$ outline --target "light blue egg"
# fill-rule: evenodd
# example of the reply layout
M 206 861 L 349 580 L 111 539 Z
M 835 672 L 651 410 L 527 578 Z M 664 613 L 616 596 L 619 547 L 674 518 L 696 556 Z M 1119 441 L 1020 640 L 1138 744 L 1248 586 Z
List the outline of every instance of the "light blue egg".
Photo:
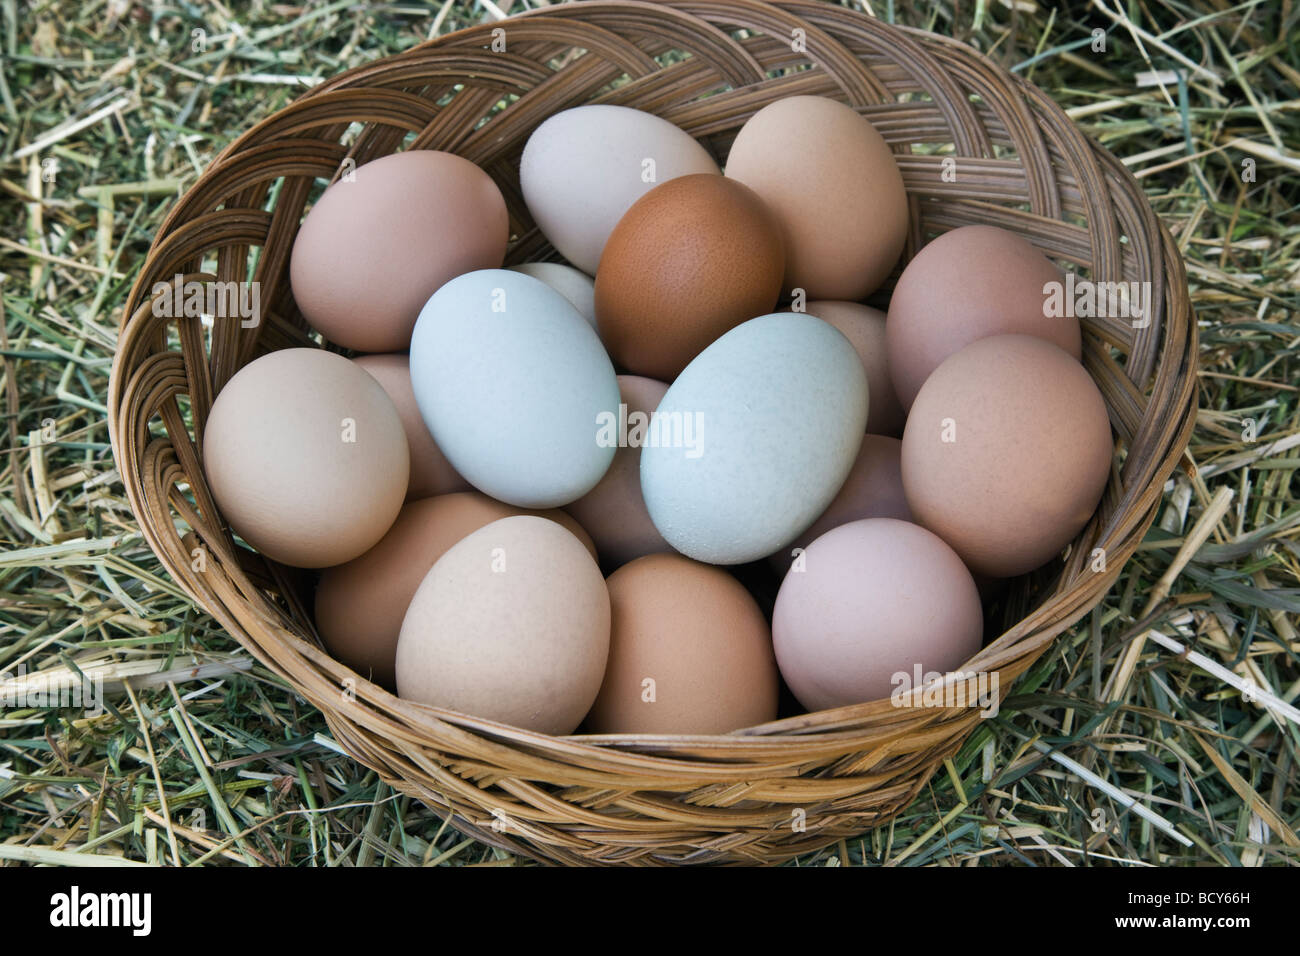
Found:
M 414 329 L 410 353 L 411 382 L 421 415 L 438 445 L 457 472 L 479 490 L 508 504 L 531 508 L 557 507 L 578 499 L 597 484 L 609 466 L 617 448 L 601 438 L 601 423 L 618 412 L 620 397 L 614 369 L 595 331 L 568 300 L 540 280 L 509 270 L 480 270 L 457 277 L 439 288 L 424 306 Z
M 717 564 L 738 564 L 765 557 L 792 541 L 821 515 L 847 478 L 863 439 L 868 409 L 868 385 L 862 363 L 849 341 L 830 324 L 806 314 L 782 313 L 755 318 L 728 331 L 697 356 L 674 381 L 652 417 L 640 463 L 643 497 L 655 526 L 673 547 L 696 560 Z

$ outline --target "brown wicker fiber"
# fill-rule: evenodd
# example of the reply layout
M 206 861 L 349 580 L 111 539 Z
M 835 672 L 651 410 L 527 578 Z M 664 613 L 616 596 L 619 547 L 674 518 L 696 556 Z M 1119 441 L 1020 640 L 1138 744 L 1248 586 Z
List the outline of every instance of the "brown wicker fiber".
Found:
M 966 670 L 997 673 L 1002 696 L 1053 640 L 1099 603 L 1150 524 L 1193 426 L 1196 343 L 1183 266 L 1175 246 L 1123 164 L 1079 132 L 1047 95 L 961 44 L 815 0 L 582 0 L 461 31 L 337 76 L 260 123 L 227 148 L 177 203 L 159 230 L 127 304 L 109 394 L 111 439 L 125 488 L 144 535 L 171 575 L 255 656 L 324 714 L 337 743 L 395 787 L 452 816 L 455 827 L 507 850 L 562 863 L 778 862 L 865 831 L 904 809 L 981 720 L 978 707 L 895 706 L 887 700 L 797 717 L 724 736 L 546 736 L 398 699 L 329 657 L 313 635 L 309 578 L 235 544 L 205 484 L 199 441 L 214 397 L 240 367 L 268 350 L 316 344 L 293 300 L 288 281 L 289 252 L 308 202 L 352 159 L 358 164 L 401 149 L 451 150 L 487 169 L 507 197 L 512 229 L 511 263 L 556 256 L 523 205 L 518 179 L 518 159 L 529 133 L 554 112 L 594 101 L 630 106 L 662 116 L 697 138 L 721 163 L 739 127 L 764 104 L 795 93 L 835 97 L 867 117 L 895 149 L 914 213 L 907 257 L 929 235 L 972 222 L 1004 226 L 1096 281 L 1150 282 L 1153 314 L 1142 328 L 1125 319 L 1085 319 L 1084 359 L 1107 401 L 1116 441 L 1115 468 L 1096 515 L 1053 568 L 1017 585 L 1025 613 L 966 665 Z M 157 317 L 151 307 L 154 285 L 176 277 L 261 282 L 261 325 Z M 506 52 L 491 50 L 495 29 L 505 30 Z M 1104 548 L 1104 571 L 1091 557 Z

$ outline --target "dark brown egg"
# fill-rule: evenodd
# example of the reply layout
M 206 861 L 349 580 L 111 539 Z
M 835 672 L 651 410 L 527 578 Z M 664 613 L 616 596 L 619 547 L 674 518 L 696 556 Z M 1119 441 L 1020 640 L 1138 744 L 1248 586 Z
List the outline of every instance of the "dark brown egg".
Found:
M 751 318 L 772 312 L 778 299 L 785 266 L 783 239 L 778 221 L 751 189 L 721 175 L 693 174 L 664 182 L 637 201 L 618 223 L 605 246 L 595 283 L 595 305 L 599 334 L 615 364 L 628 372 L 670 382 L 697 354 L 725 332 Z

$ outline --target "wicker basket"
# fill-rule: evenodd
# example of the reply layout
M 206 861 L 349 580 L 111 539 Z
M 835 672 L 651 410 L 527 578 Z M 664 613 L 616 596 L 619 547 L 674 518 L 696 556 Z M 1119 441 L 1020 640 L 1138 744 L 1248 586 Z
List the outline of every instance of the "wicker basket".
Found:
M 1109 318 L 1085 321 L 1085 362 L 1104 394 L 1117 440 L 1116 464 L 1098 511 L 1059 563 L 1018 588 L 1023 615 L 965 666 L 998 675 L 1001 696 L 1056 637 L 1098 604 L 1147 529 L 1193 425 L 1196 345 L 1182 261 L 1135 181 L 1118 161 L 1080 133 L 1047 95 L 955 41 L 883 23 L 842 7 L 809 0 L 672 0 L 666 3 L 583 0 L 458 32 L 338 76 L 257 125 L 223 152 L 175 206 L 160 229 L 128 301 L 109 394 L 111 440 L 127 494 L 146 538 L 172 576 L 254 655 L 323 712 L 337 742 L 395 787 L 452 816 L 455 827 L 509 851 L 563 863 L 778 862 L 877 826 L 907 806 L 981 719 L 977 707 L 896 707 L 887 700 L 805 715 L 725 736 L 550 737 L 398 699 L 323 653 L 310 623 L 310 577 L 235 546 L 204 482 L 199 441 L 215 395 L 241 366 L 268 350 L 314 344 L 291 296 L 286 265 L 307 201 L 351 159 L 359 164 L 403 148 L 453 150 L 493 175 L 507 199 L 514 236 L 509 263 L 555 256 L 528 216 L 518 185 L 518 157 L 531 130 L 556 111 L 591 102 L 622 104 L 661 115 L 699 139 L 721 161 L 744 120 L 773 99 L 801 93 L 836 97 L 861 111 L 895 148 L 911 202 L 912 226 L 906 259 L 926 235 L 973 222 L 1005 226 L 1099 281 L 1149 281 L 1154 309 L 1147 327 Z M 261 282 L 262 323 L 256 329 L 221 320 L 209 332 L 196 320 L 159 318 L 151 307 L 152 289 L 175 277 Z M 495 29 L 504 29 L 507 52 L 491 51 Z M 1093 571 L 1094 548 L 1106 549 L 1105 571 Z

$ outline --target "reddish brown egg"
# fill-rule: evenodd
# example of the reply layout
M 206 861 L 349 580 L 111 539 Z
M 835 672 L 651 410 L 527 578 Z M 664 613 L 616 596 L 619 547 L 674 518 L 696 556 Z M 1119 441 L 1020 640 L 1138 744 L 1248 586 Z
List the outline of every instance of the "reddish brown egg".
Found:
M 1027 572 L 1052 559 L 1083 528 L 1095 510 L 1109 476 L 1113 447 L 1106 407 L 1100 391 L 1082 365 L 1052 343 L 1027 335 L 1000 335 L 979 339 L 945 360 L 926 381 L 912 406 L 902 444 L 902 474 L 905 493 L 916 520 L 951 545 L 973 573 L 1004 578 Z
M 745 588 L 726 571 L 676 554 L 652 554 L 630 562 L 607 579 L 612 614 L 609 657 L 601 690 L 584 725 L 592 733 L 718 734 L 774 720 L 777 712 L 778 678 L 770 630 L 761 610 Z
M 315 605 L 317 630 L 330 653 L 362 675 L 390 688 L 395 687 L 394 664 L 397 644 L 404 615 L 422 580 L 438 558 L 463 538 L 485 526 L 506 517 L 529 513 L 555 521 L 579 539 L 594 559 L 597 555 L 589 537 L 571 516 L 557 509 L 534 512 L 506 505 L 475 491 L 434 496 L 405 504 L 387 533 L 374 547 L 351 561 L 325 570 L 317 586 Z
M 780 224 L 756 194 L 745 185 L 719 175 L 693 174 L 664 182 L 639 199 L 620 220 L 605 246 L 595 282 L 595 308 L 600 336 L 616 365 L 633 373 L 669 382 L 704 348 L 735 325 L 773 310 L 779 297 L 785 262 Z
M 1064 281 L 1061 271 L 1021 236 L 996 227 L 977 225 L 958 228 L 933 239 L 908 263 L 897 284 L 890 301 L 886 333 L 889 367 L 896 392 L 904 408 L 910 408 L 925 379 L 949 356 L 974 340 L 998 334 L 1029 334 L 1051 342 L 1078 360 L 1081 356 L 1081 332 L 1077 317 L 1047 315 L 1045 285 Z

